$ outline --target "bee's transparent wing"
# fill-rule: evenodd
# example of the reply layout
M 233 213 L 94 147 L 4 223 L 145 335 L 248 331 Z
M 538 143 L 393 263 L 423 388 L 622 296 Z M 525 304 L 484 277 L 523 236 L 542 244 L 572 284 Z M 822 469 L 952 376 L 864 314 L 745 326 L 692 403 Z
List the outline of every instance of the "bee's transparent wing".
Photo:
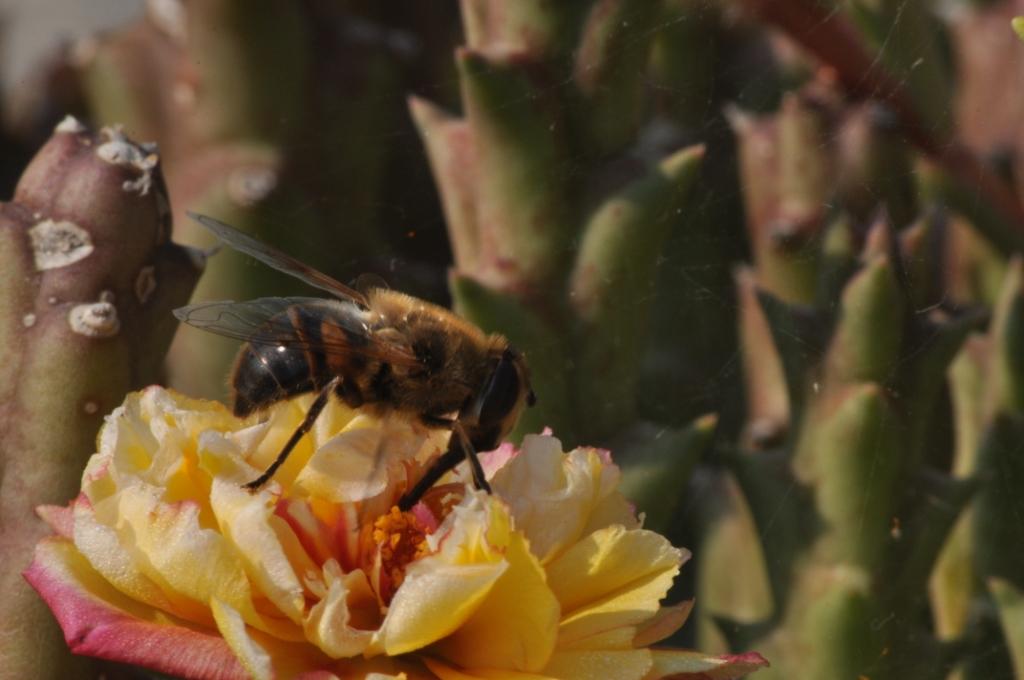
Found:
M 195 327 L 220 335 L 260 345 L 286 346 L 339 355 L 360 354 L 398 365 L 414 365 L 420 362 L 409 349 L 398 344 L 383 342 L 373 334 L 366 322 L 366 312 L 352 303 L 316 298 L 290 297 L 268 297 L 241 302 L 227 301 L 204 302 L 175 309 L 174 314 L 179 320 Z
M 188 216 L 214 233 L 217 238 L 232 248 L 254 258 L 275 269 L 300 280 L 311 286 L 325 291 L 341 299 L 353 302 L 365 308 L 369 305 L 366 296 L 362 293 L 346 285 L 287 254 L 254 238 L 239 230 L 211 217 L 205 215 L 189 212 Z
M 198 303 L 177 308 L 172 312 L 179 320 L 193 326 L 219 335 L 260 344 L 287 344 L 306 348 L 308 342 L 298 337 L 298 333 L 286 313 L 289 307 L 317 302 L 317 298 L 279 297 L 255 299 L 243 302 L 227 301 L 217 301 Z

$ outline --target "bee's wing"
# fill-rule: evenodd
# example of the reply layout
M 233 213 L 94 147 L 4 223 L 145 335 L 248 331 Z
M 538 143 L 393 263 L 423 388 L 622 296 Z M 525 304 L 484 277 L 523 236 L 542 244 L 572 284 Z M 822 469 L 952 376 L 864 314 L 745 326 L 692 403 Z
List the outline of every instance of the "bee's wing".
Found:
M 364 294 L 282 252 L 220 221 L 205 215 L 189 212 L 188 216 L 214 233 L 218 239 L 234 249 L 246 254 L 275 269 L 344 300 L 352 301 L 363 307 L 368 307 L 368 301 Z
M 213 333 L 259 345 L 278 345 L 342 355 L 360 354 L 398 365 L 414 366 L 421 362 L 409 348 L 390 342 L 385 342 L 375 335 L 365 322 L 365 312 L 353 304 L 317 298 L 287 297 L 269 297 L 240 302 L 226 301 L 205 302 L 177 308 L 173 313 L 182 322 Z M 296 307 L 310 312 L 317 311 L 319 321 L 341 327 L 342 333 L 323 333 L 319 326 L 296 325 L 288 313 L 289 308 Z

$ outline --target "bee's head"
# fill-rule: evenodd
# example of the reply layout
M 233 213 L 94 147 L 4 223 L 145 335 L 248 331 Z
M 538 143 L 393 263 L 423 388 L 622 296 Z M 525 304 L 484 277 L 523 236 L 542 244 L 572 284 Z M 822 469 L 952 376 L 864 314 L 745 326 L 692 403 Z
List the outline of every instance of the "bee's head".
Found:
M 530 383 L 529 370 L 522 354 L 510 347 L 503 347 L 496 358 L 493 369 L 477 399 L 477 430 L 491 442 L 474 442 L 475 445 L 493 448 L 515 425 L 523 406 L 533 406 L 537 400 Z

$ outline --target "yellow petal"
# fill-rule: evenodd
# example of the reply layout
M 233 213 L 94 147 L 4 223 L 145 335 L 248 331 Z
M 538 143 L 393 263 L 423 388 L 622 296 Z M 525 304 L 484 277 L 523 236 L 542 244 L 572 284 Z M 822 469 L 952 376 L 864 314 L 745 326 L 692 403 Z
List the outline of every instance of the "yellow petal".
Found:
M 548 583 L 562 605 L 564 611 L 559 640 L 569 643 L 619 627 L 635 626 L 654 616 L 659 608 L 659 603 L 670 588 L 684 558 L 684 552 L 674 548 L 661 535 L 645 530 L 630 530 L 620 526 L 613 526 L 595 532 L 575 545 L 548 566 Z
M 304 395 L 295 399 L 277 404 L 275 408 L 268 411 L 266 416 L 268 425 L 263 436 L 247 458 L 248 462 L 256 469 L 264 470 L 275 461 L 278 455 L 302 421 L 314 397 L 310 395 Z M 274 479 L 287 489 L 312 454 L 316 444 L 308 434 L 299 440 L 283 465 L 275 472 Z
M 218 599 L 241 613 L 247 623 L 284 639 L 303 639 L 301 629 L 286 619 L 260 615 L 254 608 L 248 579 L 239 562 L 237 555 L 226 540 L 214 530 L 201 527 L 198 520 L 199 511 L 194 503 L 162 504 L 154 496 L 154 492 L 141 486 L 131 486 L 118 493 L 121 546 L 132 546 L 139 569 L 166 590 L 179 594 L 198 603 L 207 603 L 213 599 Z
M 336 527 L 348 524 L 341 521 L 342 513 L 336 504 L 325 504 L 324 513 L 334 515 L 323 520 L 316 512 L 316 503 L 300 501 L 293 499 L 281 499 L 276 509 L 277 515 L 285 520 L 292 532 L 299 540 L 304 552 L 308 551 L 311 558 L 317 563 L 322 563 L 339 553 L 337 531 Z M 332 532 L 328 527 L 335 528 Z
M 645 622 L 638 632 L 633 644 L 637 647 L 643 647 L 650 646 L 667 638 L 679 630 L 688 618 L 695 602 L 691 599 L 672 606 L 662 607 L 653 618 Z
M 496 583 L 509 567 L 503 556 L 510 539 L 510 519 L 505 508 L 497 499 L 482 493 L 470 493 L 455 506 L 440 527 L 428 537 L 428 543 L 435 552 L 409 565 L 403 582 L 391 601 L 387 614 L 371 648 L 380 649 L 391 655 L 412 651 L 434 642 L 452 633 L 465 623 L 481 605 Z
M 564 617 L 560 627 L 559 640 L 561 644 L 579 643 L 587 648 L 594 648 L 586 641 L 592 636 L 605 634 L 619 628 L 628 627 L 631 632 L 627 639 L 631 640 L 636 634 L 635 626 L 647 620 L 657 612 L 658 602 L 665 595 L 675 575 L 669 572 L 662 573 L 650 575 L 605 599 L 576 611 L 571 615 Z M 602 640 L 601 648 L 608 644 L 608 640 Z M 631 649 L 632 641 L 624 646 Z
M 164 487 L 169 473 L 179 467 L 183 456 L 194 453 L 196 436 L 203 431 L 229 431 L 236 428 L 238 423 L 223 404 L 211 401 L 191 399 L 173 391 L 156 388 L 151 388 L 129 396 L 122 407 L 112 414 L 100 437 L 100 452 L 111 451 L 115 470 L 121 475 L 134 474 L 144 481 Z
M 373 426 L 369 418 L 357 418 L 357 422 L 318 448 L 296 479 L 296 485 L 310 495 L 334 502 L 358 501 L 378 495 L 386 489 L 388 484 L 388 465 L 382 453 L 386 450 L 383 431 Z
M 559 604 L 546 584 L 543 570 L 520 534 L 512 534 L 505 558 L 508 566 L 475 613 L 457 630 L 435 647 L 441 655 L 466 668 L 483 667 L 536 671 L 544 667 L 553 651 L 558 631 Z
M 591 511 L 589 518 L 582 530 L 580 535 L 585 536 L 597 530 L 616 525 L 620 525 L 630 529 L 641 528 L 641 522 L 637 519 L 634 507 L 622 494 L 616 491 L 600 499 Z M 609 473 L 606 467 L 602 474 L 607 477 Z M 615 477 L 617 481 L 619 475 L 616 470 Z
M 219 631 L 234 653 L 251 676 L 258 680 L 278 678 L 282 679 L 291 678 L 313 671 L 329 672 L 335 663 L 309 644 L 282 641 L 248 626 L 240 612 L 214 597 L 209 604 Z
M 450 634 L 465 622 L 480 605 L 507 567 L 503 562 L 475 565 L 452 565 L 427 557 L 411 565 L 402 584 L 391 603 L 384 621 L 373 642 L 389 655 L 401 654 L 421 648 Z
M 544 562 L 552 555 L 577 538 L 586 522 L 598 491 L 595 476 L 589 466 L 569 464 L 559 440 L 554 437 L 527 435 L 519 453 L 498 470 L 491 481 L 494 491 L 508 503 L 518 528 L 527 535 L 533 552 Z
M 94 569 L 119 591 L 135 600 L 201 623 L 213 623 L 207 612 L 188 608 L 180 608 L 150 579 L 137 568 L 130 553 L 122 549 L 115 531 L 97 521 L 90 505 L 86 502 L 76 502 L 74 506 L 74 545 Z
M 572 640 L 567 639 L 563 634 L 559 641 L 559 648 L 578 650 L 624 649 L 648 647 L 672 635 L 684 624 L 693 606 L 693 599 L 677 605 L 662 607 L 649 619 L 638 626 L 625 626 L 592 634 Z
M 665 571 L 676 572 L 688 553 L 673 547 L 662 535 L 646 530 L 630 530 L 620 526 L 612 526 L 589 535 L 547 567 L 549 585 L 558 597 L 565 611 L 570 613 L 586 605 L 591 604 L 627 588 L 631 583 L 648 575 Z
M 287 560 L 291 566 L 293 572 L 302 578 L 306 578 L 311 574 L 317 574 L 320 570 L 313 557 L 309 555 L 299 538 L 288 522 L 275 513 L 268 518 L 269 525 L 274 532 Z
M 256 680 L 271 680 L 274 676 L 270 654 L 253 640 L 247 631 L 245 623 L 240 614 L 234 609 L 214 597 L 210 602 L 210 607 L 220 633 L 251 676 Z
M 544 564 L 588 532 L 597 511 L 599 523 L 628 512 L 628 506 L 615 489 L 618 477 L 617 469 L 605 463 L 595 449 L 578 449 L 563 455 L 560 440 L 549 436 L 527 435 L 518 455 L 513 457 L 494 474 L 491 484 L 496 494 L 508 503 L 518 529 L 526 535 L 533 552 Z
M 371 630 L 361 630 L 354 627 L 353 609 L 359 609 L 377 605 L 376 597 L 371 588 L 364 573 L 360 571 L 343 574 L 336 561 L 332 560 L 324 564 L 324 576 L 327 582 L 327 592 L 309 611 L 303 627 L 307 638 L 332 658 L 351 657 L 362 653 L 368 646 L 373 634 Z
M 561 634 L 558 641 L 558 650 L 565 651 L 624 650 L 639 647 L 635 643 L 637 627 L 629 625 L 604 630 L 584 636 L 569 637 Z
M 576 651 L 556 652 L 548 666 L 543 670 L 544 674 L 562 680 L 643 680 L 653 667 L 651 652 L 645 649 L 634 650 L 592 651 Z
M 210 500 L 223 536 L 227 540 L 251 581 L 283 614 L 296 623 L 301 621 L 305 604 L 304 590 L 270 522 L 273 512 L 260 495 L 251 494 L 235 482 L 219 478 L 214 480 Z
M 505 504 L 496 498 L 483 492 L 468 492 L 458 504 L 451 508 L 440 528 L 426 537 L 430 548 L 440 558 L 451 564 L 473 564 L 501 561 L 510 541 L 512 529 L 512 519 Z

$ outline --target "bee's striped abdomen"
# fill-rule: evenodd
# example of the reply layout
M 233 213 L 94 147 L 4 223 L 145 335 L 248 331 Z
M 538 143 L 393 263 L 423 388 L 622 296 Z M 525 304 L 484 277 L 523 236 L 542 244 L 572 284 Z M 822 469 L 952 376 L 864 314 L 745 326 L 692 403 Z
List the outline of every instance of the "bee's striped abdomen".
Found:
M 369 341 L 365 333 L 359 333 L 361 320 L 353 316 L 353 310 L 333 302 L 325 305 L 293 305 L 268 320 L 265 328 L 278 330 L 279 342 L 275 342 L 275 332 L 263 333 L 264 340 L 244 345 L 236 361 L 232 382 L 235 394 L 234 411 L 236 415 L 244 416 L 292 396 L 320 389 L 338 374 L 343 378 L 337 393 L 349 406 L 356 407 L 367 401 L 377 401 L 374 394 L 364 394 L 365 390 L 353 377 L 365 373 L 369 363 L 380 363 L 367 357 L 365 350 Z
M 344 375 L 338 394 L 349 407 L 356 408 L 369 401 L 376 401 L 373 395 L 366 394 L 356 377 L 364 374 L 368 364 L 372 361 L 364 351 L 369 340 L 364 336 L 351 331 L 343 324 L 330 318 L 324 318 L 320 325 L 319 331 L 326 344 L 333 350 L 325 356 L 326 370 L 333 375 Z
M 288 344 L 285 337 L 280 344 L 264 343 L 249 343 L 243 347 L 236 361 L 232 386 L 235 391 L 234 413 L 241 417 L 286 398 L 317 389 L 325 382 L 326 359 L 320 347 L 320 319 L 298 305 L 294 305 L 269 322 L 279 324 L 286 316 L 296 335 L 305 342 L 300 346 Z
M 283 399 L 316 389 L 304 351 L 293 348 L 263 344 L 248 344 L 242 349 L 237 360 L 232 386 L 235 391 L 234 413 L 238 416 L 245 416 L 254 411 L 263 408 Z

